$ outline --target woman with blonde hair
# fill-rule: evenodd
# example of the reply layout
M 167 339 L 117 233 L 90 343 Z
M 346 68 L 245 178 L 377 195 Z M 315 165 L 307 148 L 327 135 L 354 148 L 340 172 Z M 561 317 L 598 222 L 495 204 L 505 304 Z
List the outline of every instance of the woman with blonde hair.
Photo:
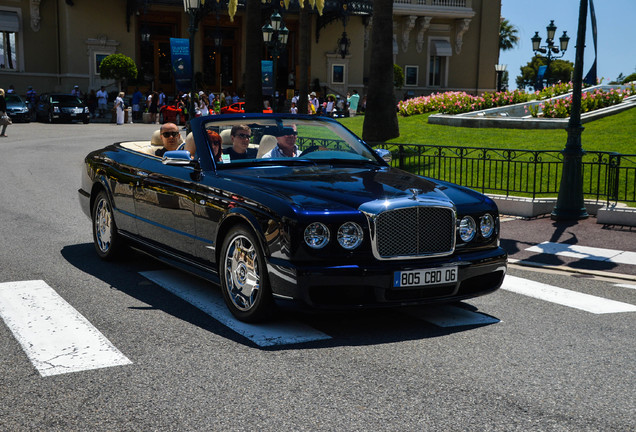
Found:
M 5 90 L 0 88 L 0 124 L 2 128 L 0 135 L 0 137 L 6 137 L 7 135 L 5 134 L 7 126 L 10 124 L 10 119 L 5 111 L 7 110 L 5 96 Z

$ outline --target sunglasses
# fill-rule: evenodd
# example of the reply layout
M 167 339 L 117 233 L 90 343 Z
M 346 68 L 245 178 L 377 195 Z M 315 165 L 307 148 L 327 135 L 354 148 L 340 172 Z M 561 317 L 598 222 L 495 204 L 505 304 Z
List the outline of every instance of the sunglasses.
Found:
M 176 137 L 180 135 L 180 133 L 178 132 L 163 132 L 162 135 L 165 138 Z
M 238 137 L 245 139 L 250 139 L 252 135 L 239 133 L 239 134 L 235 135 Z

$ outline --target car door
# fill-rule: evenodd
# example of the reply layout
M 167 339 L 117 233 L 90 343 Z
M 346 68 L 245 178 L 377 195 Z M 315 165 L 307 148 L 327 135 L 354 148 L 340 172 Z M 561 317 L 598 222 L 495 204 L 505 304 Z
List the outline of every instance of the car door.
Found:
M 150 157 L 139 166 L 138 173 L 140 177 L 139 184 L 134 190 L 135 207 L 139 235 L 143 240 L 189 259 L 194 259 L 194 241 L 195 237 L 194 212 L 194 201 L 197 184 L 194 174 L 194 168 L 187 166 L 174 166 L 164 165 L 159 158 Z

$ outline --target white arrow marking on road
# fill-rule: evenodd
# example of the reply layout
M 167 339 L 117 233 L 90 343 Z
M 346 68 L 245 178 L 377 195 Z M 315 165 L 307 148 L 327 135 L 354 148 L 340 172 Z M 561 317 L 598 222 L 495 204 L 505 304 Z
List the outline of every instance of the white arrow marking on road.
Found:
M 331 337 L 302 323 L 291 321 L 268 323 L 262 323 L 254 325 L 239 321 L 230 313 L 225 304 L 220 289 L 202 280 L 175 270 L 160 270 L 156 271 L 141 272 L 140 274 L 150 280 L 196 307 L 236 332 L 247 338 L 261 347 L 292 344 L 312 341 L 332 339 Z
M 557 255 L 581 259 L 587 259 L 597 261 L 609 262 L 617 264 L 636 264 L 636 252 L 631 252 L 583 246 L 559 243 L 548 242 L 544 242 L 526 249 L 528 251 Z
M 32 363 L 43 377 L 60 374 L 121 365 L 133 363 L 126 357 L 84 317 L 42 280 L 27 281 L 0 283 L 0 315 L 16 338 Z
M 530 280 L 508 275 L 506 275 L 501 288 L 505 290 L 550 302 L 574 308 L 597 314 L 602 314 L 626 312 L 632 312 L 636 311 L 636 306 L 600 297 L 569 290 Z

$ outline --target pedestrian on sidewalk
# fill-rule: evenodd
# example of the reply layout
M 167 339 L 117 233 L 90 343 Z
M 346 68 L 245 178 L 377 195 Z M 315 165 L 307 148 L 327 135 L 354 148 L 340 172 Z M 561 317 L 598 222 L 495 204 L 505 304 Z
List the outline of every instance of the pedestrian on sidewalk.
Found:
M 114 108 L 116 109 L 116 117 L 117 125 L 123 125 L 124 123 L 124 102 L 123 97 L 124 99 L 125 94 L 124 92 L 120 92 L 115 100 L 115 104 Z
M 6 130 L 8 125 L 12 123 L 6 112 L 7 108 L 4 89 L 0 89 L 0 124 L 2 128 L 0 135 L 0 137 L 6 137 Z
M 98 108 L 99 116 L 100 118 L 104 118 L 107 111 L 108 94 L 105 90 L 105 86 L 101 86 L 100 90 L 96 93 L 97 98 L 98 102 Z

